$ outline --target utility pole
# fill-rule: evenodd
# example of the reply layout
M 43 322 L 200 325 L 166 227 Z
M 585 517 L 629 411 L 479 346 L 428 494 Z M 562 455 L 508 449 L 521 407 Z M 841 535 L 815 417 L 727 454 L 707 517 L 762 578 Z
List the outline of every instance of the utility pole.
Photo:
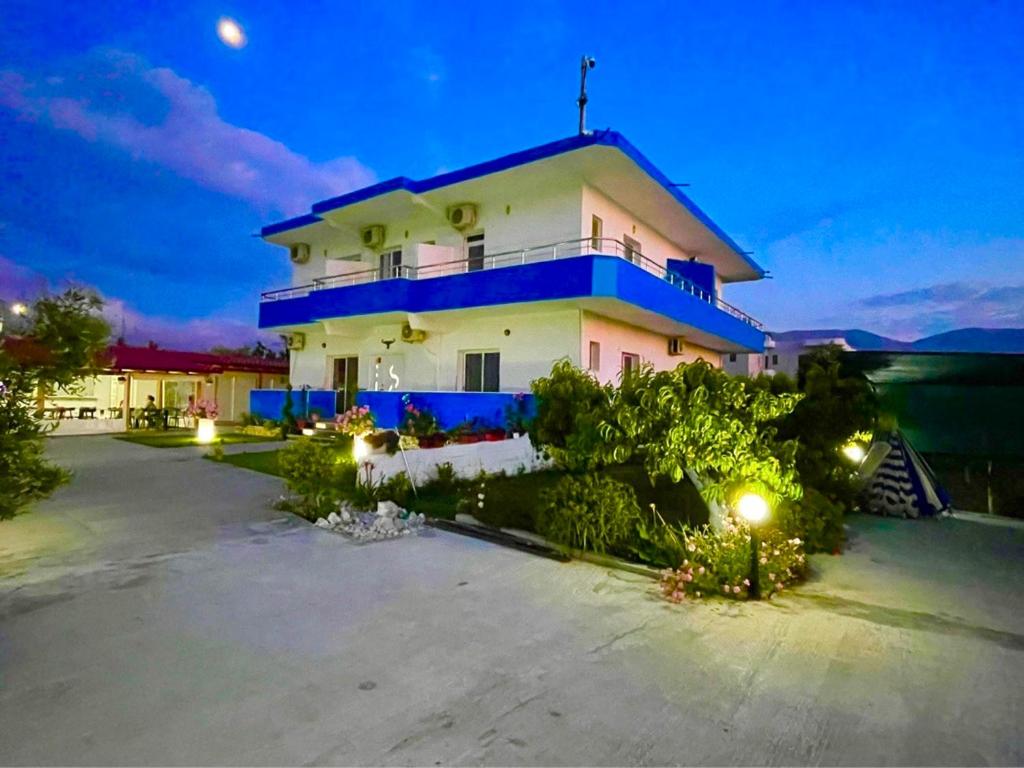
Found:
M 588 132 L 585 126 L 585 116 L 588 99 L 586 91 L 586 79 L 588 70 L 596 68 L 596 61 L 593 57 L 589 57 L 584 55 L 581 60 L 581 71 L 580 94 L 577 103 L 579 110 L 579 135 L 586 135 Z

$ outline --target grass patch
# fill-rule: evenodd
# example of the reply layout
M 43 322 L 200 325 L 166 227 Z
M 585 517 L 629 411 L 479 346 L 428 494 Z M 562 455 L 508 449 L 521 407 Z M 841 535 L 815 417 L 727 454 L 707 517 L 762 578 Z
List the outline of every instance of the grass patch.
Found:
M 219 462 L 279 477 L 282 477 L 278 461 L 279 450 L 240 453 L 225 455 Z
M 190 430 L 171 430 L 167 431 L 155 430 L 133 432 L 115 436 L 119 440 L 155 448 L 173 448 L 202 445 L 197 441 L 195 433 Z M 275 438 L 244 434 L 239 432 L 219 432 L 215 442 L 224 445 L 247 443 L 272 442 L 280 438 Z

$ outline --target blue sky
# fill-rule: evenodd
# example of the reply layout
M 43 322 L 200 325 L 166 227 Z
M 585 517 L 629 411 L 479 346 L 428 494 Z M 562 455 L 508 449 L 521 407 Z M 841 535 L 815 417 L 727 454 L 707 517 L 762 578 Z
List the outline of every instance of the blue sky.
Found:
M 731 288 L 726 297 L 776 329 L 853 325 L 906 339 L 963 325 L 1024 327 L 1024 54 L 1024 3 L 622 3 L 414 4 L 178 2 L 74 4 L 7 0 L 0 11 L 0 297 L 73 279 L 97 286 L 133 335 L 189 346 L 253 338 L 258 292 L 288 284 L 288 262 L 276 248 L 249 237 L 260 225 L 305 210 L 315 200 L 392 175 L 424 177 L 574 133 L 579 56 L 586 51 L 599 59 L 590 82 L 589 124 L 621 131 L 672 178 L 691 183 L 690 196 L 775 276 L 773 280 Z M 249 38 L 246 48 L 230 50 L 214 34 L 222 15 L 238 18 Z

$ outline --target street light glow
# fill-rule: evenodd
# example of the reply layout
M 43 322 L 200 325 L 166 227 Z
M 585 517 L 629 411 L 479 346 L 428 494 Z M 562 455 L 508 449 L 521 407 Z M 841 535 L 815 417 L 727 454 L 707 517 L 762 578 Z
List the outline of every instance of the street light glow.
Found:
M 746 493 L 737 501 L 737 511 L 741 517 L 750 523 L 759 523 L 763 521 L 768 517 L 769 511 L 768 505 L 765 499 L 760 495 L 753 493 Z
M 15 302 L 10 307 L 12 314 L 18 316 L 22 316 L 26 315 L 28 311 L 28 306 L 21 302 Z
M 217 32 L 218 36 L 223 43 L 228 46 L 235 49 L 239 49 L 245 46 L 247 42 L 246 36 L 242 28 L 235 20 L 228 17 L 221 17 L 218 22 L 217 27 Z

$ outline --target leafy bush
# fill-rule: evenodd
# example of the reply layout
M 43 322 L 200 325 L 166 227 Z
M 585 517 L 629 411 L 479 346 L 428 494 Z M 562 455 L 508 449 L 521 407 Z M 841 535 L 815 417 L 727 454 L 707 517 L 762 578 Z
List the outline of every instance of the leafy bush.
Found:
M 801 499 L 784 503 L 775 511 L 778 527 L 791 537 L 797 537 L 804 541 L 804 548 L 807 553 L 824 552 L 837 552 L 841 549 L 844 538 L 843 521 L 843 506 L 831 500 L 814 488 L 807 487 Z
M 459 484 L 453 465 L 449 462 L 444 462 L 436 466 L 436 476 L 424 486 L 428 488 L 440 495 L 447 495 L 455 492 Z
M 564 476 L 553 488 L 542 492 L 538 512 L 538 529 L 547 539 L 573 547 L 603 553 L 610 549 L 619 549 L 633 532 L 640 518 L 640 512 L 633 489 L 626 484 L 601 475 L 590 474 L 583 476 Z
M 328 446 L 306 438 L 295 441 L 280 452 L 278 460 L 281 473 L 290 491 L 300 497 L 300 503 L 295 511 L 302 516 L 312 520 L 326 515 L 335 508 L 344 494 L 343 490 L 354 477 L 355 468 L 353 462 L 346 454 L 340 453 Z
M 734 599 L 744 599 L 748 596 L 751 540 L 748 527 L 730 521 L 720 534 L 707 527 L 681 531 L 686 557 L 679 568 L 662 571 L 661 587 L 663 594 L 671 600 L 679 602 L 687 596 L 700 597 L 720 595 Z M 758 571 L 762 596 L 767 597 L 804 578 L 807 567 L 801 539 L 788 537 L 779 529 L 770 529 L 762 533 Z
M 34 416 L 39 392 L 61 388 L 73 394 L 81 388 L 83 377 L 96 370 L 96 361 L 106 346 L 110 328 L 100 315 L 102 303 L 94 294 L 71 288 L 58 296 L 48 296 L 38 299 L 24 318 L 9 319 L 5 337 L 0 337 L 0 520 L 12 518 L 33 502 L 48 496 L 71 477 L 67 472 L 47 462 L 44 455 L 43 436 L 46 430 Z
M 536 449 L 546 451 L 558 466 L 569 471 L 588 471 L 598 468 L 602 462 L 598 451 L 603 439 L 597 428 L 606 417 L 612 388 L 601 386 L 592 375 L 575 367 L 568 359 L 555 362 L 550 376 L 536 379 L 531 384 L 531 389 L 537 400 L 537 415 L 529 425 L 529 436 Z
M 376 494 L 377 501 L 391 501 L 403 508 L 407 508 L 414 493 L 410 479 L 405 472 L 400 472 L 380 484 Z

